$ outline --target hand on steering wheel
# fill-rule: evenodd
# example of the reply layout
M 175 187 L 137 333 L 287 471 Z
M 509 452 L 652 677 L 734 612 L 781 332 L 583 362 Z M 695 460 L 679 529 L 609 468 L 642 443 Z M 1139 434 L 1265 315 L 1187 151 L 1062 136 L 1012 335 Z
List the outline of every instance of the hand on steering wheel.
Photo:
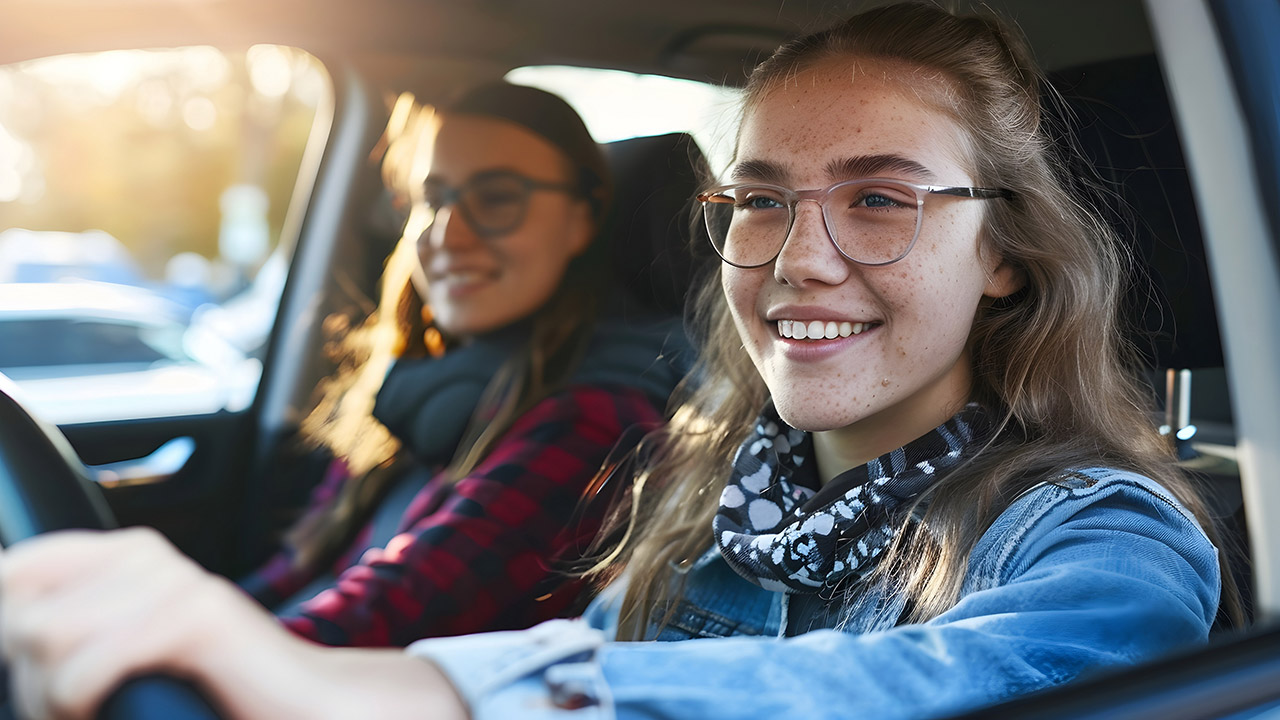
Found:
M 0 555 L 0 650 L 10 661 L 18 708 L 25 716 L 124 719 L 202 720 L 218 717 L 193 686 L 151 673 L 174 673 L 201 686 L 228 714 L 240 717 L 348 718 L 364 715 L 373 707 L 382 716 L 421 716 L 425 710 L 441 720 L 466 718 L 466 710 L 452 685 L 435 666 L 393 649 L 324 648 L 294 636 L 231 583 L 195 565 L 152 529 L 133 529 L 116 532 L 64 532 L 23 542 Z M 0 384 L 0 536 L 7 545 L 36 533 L 70 527 L 109 527 L 113 522 L 68 444 L 56 430 L 34 421 Z
M 0 546 L 7 547 L 18 541 L 46 532 L 71 528 L 109 529 L 117 526 L 106 502 L 66 440 L 57 429 L 34 418 L 15 400 L 16 390 L 8 379 L 0 374 Z M 170 678 L 154 676 L 132 679 L 103 704 L 98 716 L 107 720 L 130 718 L 172 718 L 182 720 L 203 720 L 218 717 L 203 697 L 187 684 Z M 0 597 L 0 617 L 5 616 L 7 598 Z M 0 714 L 11 714 L 12 707 L 7 702 Z M 0 559 L 0 568 L 8 568 Z

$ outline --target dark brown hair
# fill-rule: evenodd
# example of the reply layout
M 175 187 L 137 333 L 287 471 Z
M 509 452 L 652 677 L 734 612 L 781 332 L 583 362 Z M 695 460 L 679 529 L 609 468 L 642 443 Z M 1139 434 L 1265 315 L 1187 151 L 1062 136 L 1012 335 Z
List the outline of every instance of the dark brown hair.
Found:
M 562 99 L 540 90 L 497 82 L 471 88 L 438 109 L 411 103 L 389 128 L 383 165 L 384 181 L 403 203 L 412 203 L 420 189 L 435 132 L 442 118 L 464 122 L 466 117 L 494 117 L 516 123 L 549 140 L 563 154 L 566 172 L 581 188 L 581 197 L 591 205 L 596 234 L 586 251 L 572 260 L 552 297 L 530 317 L 529 340 L 500 367 L 485 389 L 445 472 L 455 480 L 463 477 L 487 456 L 496 440 L 524 413 L 563 385 L 574 372 L 585 350 L 608 274 L 608 249 L 601 233 L 611 197 L 611 185 L 605 157 L 576 113 Z M 294 548 L 296 565 L 313 568 L 329 561 L 347 545 L 388 490 L 401 469 L 401 444 L 372 414 L 374 398 L 393 359 L 445 354 L 455 341 L 437 330 L 413 278 L 419 263 L 416 247 L 418 224 L 411 212 L 404 235 L 385 264 L 379 305 L 357 328 L 348 330 L 343 316 L 332 317 L 325 325 L 339 335 L 329 348 L 340 369 L 319 386 L 320 402 L 301 424 L 304 441 L 343 460 L 350 476 L 322 512 L 311 512 L 286 533 L 285 542 Z

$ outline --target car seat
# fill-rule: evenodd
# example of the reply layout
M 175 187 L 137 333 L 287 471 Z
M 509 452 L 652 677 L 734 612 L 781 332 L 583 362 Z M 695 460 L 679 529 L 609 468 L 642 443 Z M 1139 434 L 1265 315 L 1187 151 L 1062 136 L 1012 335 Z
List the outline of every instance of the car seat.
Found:
M 1234 556 L 1237 581 L 1248 611 L 1250 576 L 1239 470 L 1234 461 L 1235 437 L 1214 299 L 1195 202 L 1157 58 L 1149 55 L 1118 59 L 1057 72 L 1050 79 L 1064 101 L 1061 105 L 1081 150 L 1102 182 L 1104 208 L 1120 236 L 1129 242 L 1136 261 L 1128 282 L 1126 307 L 1136 331 L 1133 341 L 1147 363 L 1148 377 L 1164 412 L 1164 431 L 1170 434 L 1182 462 L 1199 485 L 1213 513 L 1222 521 L 1223 539 Z M 1090 177 L 1088 168 L 1071 176 Z
M 653 310 L 678 315 L 683 312 L 686 295 L 696 276 L 712 257 L 709 242 L 698 234 L 704 232 L 700 223 L 693 222 L 694 197 L 710 176 L 709 166 L 695 140 L 688 133 L 672 133 L 622 140 L 605 144 L 605 153 L 614 174 L 614 206 L 612 217 L 614 272 L 635 298 Z

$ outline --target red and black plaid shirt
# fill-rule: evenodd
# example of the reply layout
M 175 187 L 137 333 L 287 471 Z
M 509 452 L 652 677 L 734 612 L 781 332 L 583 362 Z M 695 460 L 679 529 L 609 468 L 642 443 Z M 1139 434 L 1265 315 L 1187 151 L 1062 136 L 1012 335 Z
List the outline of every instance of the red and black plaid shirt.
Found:
M 298 616 L 281 619 L 292 632 L 324 644 L 346 646 L 403 646 L 419 638 L 525 627 L 562 615 L 575 606 L 583 584 L 554 570 L 554 561 L 584 547 L 598 528 L 601 512 L 592 512 L 580 520 L 574 515 L 584 491 L 628 426 L 654 426 L 663 419 L 653 400 L 636 389 L 589 387 L 574 387 L 545 399 L 517 420 L 474 471 L 452 484 L 438 473 L 414 497 L 401 520 L 398 534 L 385 547 L 368 550 L 353 564 L 346 562 L 336 585 L 303 604 Z M 314 578 L 294 565 L 286 549 L 250 578 L 252 584 L 282 599 L 298 591 Z M 312 497 L 321 505 L 345 478 L 339 462 Z

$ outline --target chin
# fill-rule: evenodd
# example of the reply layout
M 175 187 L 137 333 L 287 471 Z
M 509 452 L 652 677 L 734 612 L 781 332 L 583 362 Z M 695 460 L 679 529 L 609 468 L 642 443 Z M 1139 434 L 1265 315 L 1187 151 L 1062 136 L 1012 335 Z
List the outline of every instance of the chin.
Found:
M 455 312 L 446 314 L 438 314 L 435 318 L 435 326 L 447 335 L 454 337 L 468 337 L 486 332 L 485 323 L 467 315 Z
M 815 407 L 814 403 L 798 397 L 792 398 L 775 396 L 774 403 L 780 418 L 790 426 L 806 432 L 821 432 L 846 427 L 860 419 L 863 415 L 838 406 Z

